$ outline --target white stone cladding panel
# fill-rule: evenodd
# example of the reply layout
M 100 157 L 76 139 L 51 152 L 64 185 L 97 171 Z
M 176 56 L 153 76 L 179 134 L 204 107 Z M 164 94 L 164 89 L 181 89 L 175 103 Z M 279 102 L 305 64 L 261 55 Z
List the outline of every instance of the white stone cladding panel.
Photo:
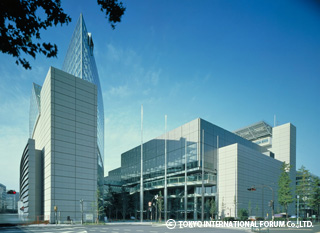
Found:
M 244 209 L 249 210 L 249 215 L 262 216 L 262 205 L 264 210 L 263 217 L 271 216 L 271 209 L 268 205 L 268 203 L 272 198 L 272 191 L 267 187 L 265 187 L 263 193 L 264 193 L 263 204 L 262 203 L 262 189 L 261 185 L 267 185 L 274 189 L 275 210 L 277 210 L 278 205 L 277 198 L 277 185 L 280 172 L 281 162 L 270 157 L 262 154 L 254 150 L 239 144 L 233 144 L 219 149 L 219 182 L 219 213 L 222 214 L 223 203 L 225 206 L 225 217 L 230 216 L 237 216 L 239 210 Z M 250 188 L 255 185 L 257 191 L 248 191 L 248 188 Z M 251 202 L 251 208 L 249 209 L 249 202 Z
M 295 192 L 296 170 L 296 127 L 290 123 L 286 123 L 288 124 L 285 124 L 274 127 L 272 133 L 273 133 L 272 138 L 272 146 L 270 149 L 275 155 L 275 159 L 288 163 L 291 165 L 290 176 L 292 182 L 291 184 L 292 192 L 293 196 Z M 295 203 L 291 203 L 288 208 L 290 213 L 295 213 Z
M 95 85 L 59 70 L 55 68 L 51 67 L 44 82 L 41 92 L 41 115 L 33 137 L 36 142 L 36 148 L 44 151 L 44 212 L 45 218 L 53 222 L 54 216 L 53 207 L 57 206 L 60 213 L 62 221 L 66 220 L 68 215 L 72 219 L 76 220 L 77 214 L 80 210 L 79 200 L 83 198 L 86 203 L 95 203 L 97 187 L 97 125 L 97 93 Z M 84 179 L 83 183 L 78 181 Z

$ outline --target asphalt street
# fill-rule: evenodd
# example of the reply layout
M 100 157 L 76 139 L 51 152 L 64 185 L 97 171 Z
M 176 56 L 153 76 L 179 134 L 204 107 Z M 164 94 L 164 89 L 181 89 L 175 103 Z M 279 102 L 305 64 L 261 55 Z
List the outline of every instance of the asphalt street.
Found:
M 164 225 L 159 224 L 155 225 L 147 224 L 149 225 L 118 223 L 117 224 L 95 225 L 87 225 L 83 226 L 79 225 L 67 225 L 63 226 L 47 225 L 20 226 L 6 227 L 0 227 L 0 232 L 13 233 L 172 233 L 176 232 L 197 233 L 203 233 L 207 232 L 214 233 L 232 233 L 251 232 L 251 229 L 241 228 L 181 228 L 169 229 Z M 317 225 L 312 228 L 295 229 L 289 228 L 275 228 L 265 229 L 260 232 L 281 233 L 316 233 L 320 232 L 320 225 Z
M 72 226 L 54 226 L 50 225 L 46 226 L 30 226 L 8 227 L 4 227 L 0 228 L 0 232 L 13 233 L 59 233 L 57 232 L 66 233 L 162 233 L 187 232 L 185 233 L 192 232 L 204 232 L 225 233 L 250 232 L 249 230 L 241 229 L 243 230 L 236 229 L 206 228 L 197 228 L 169 229 L 163 225 L 139 225 L 135 224 L 131 225 L 127 224 L 114 224 L 110 225 L 106 225 Z

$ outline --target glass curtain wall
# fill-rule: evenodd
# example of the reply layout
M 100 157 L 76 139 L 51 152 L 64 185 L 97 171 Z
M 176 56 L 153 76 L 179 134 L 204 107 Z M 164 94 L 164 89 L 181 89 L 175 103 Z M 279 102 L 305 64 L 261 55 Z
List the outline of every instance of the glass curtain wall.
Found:
M 80 78 L 89 81 L 97 86 L 97 102 L 98 106 L 97 119 L 97 141 L 98 155 L 97 153 L 98 161 L 98 181 L 100 186 L 103 186 L 104 162 L 104 108 L 101 87 L 98 73 L 94 56 L 93 51 L 94 45 L 91 33 L 88 33 L 82 14 L 81 14 L 76 27 L 73 34 L 63 65 L 62 69 L 67 72 Z

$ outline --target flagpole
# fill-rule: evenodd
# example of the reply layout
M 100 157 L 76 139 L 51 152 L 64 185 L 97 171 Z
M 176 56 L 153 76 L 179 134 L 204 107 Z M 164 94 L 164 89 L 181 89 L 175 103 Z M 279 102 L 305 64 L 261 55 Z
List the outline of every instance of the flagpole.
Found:
M 165 223 L 167 220 L 167 115 L 165 115 L 165 166 L 164 183 L 164 217 Z
M 143 105 L 141 105 L 141 162 L 140 179 L 140 221 L 143 222 L 143 196 L 144 198 L 143 191 Z
M 185 213 L 185 221 L 187 221 L 187 194 L 188 196 L 187 189 L 187 138 L 185 138 L 185 192 L 184 190 L 185 196 L 185 201 L 184 205 Z
M 205 194 L 204 189 L 204 130 L 202 130 L 202 187 L 201 191 L 202 189 L 201 196 L 201 220 L 203 223 L 204 219 L 204 192 Z

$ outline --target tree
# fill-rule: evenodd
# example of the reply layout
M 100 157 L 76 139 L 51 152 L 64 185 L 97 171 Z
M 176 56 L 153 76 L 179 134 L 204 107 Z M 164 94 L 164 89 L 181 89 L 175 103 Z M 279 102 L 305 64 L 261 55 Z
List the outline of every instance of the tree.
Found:
M 121 22 L 121 18 L 126 8 L 124 7 L 122 2 L 118 3 L 118 0 L 97 0 L 98 5 L 102 6 L 101 7 L 101 11 L 105 11 L 106 17 L 111 25 L 112 28 L 115 29 L 115 23 L 120 22 Z
M 314 208 L 315 209 L 317 213 L 318 219 L 319 221 L 320 209 L 320 181 L 319 177 L 315 177 L 313 181 L 312 196 L 311 194 L 310 202 L 310 206 Z
M 213 197 L 210 202 L 210 212 L 212 220 L 213 220 L 216 213 L 216 203 Z
M 96 204 L 94 204 L 95 209 L 96 213 L 96 223 L 99 223 L 99 220 L 102 213 L 103 215 L 104 209 L 104 202 L 103 195 L 99 189 L 98 187 L 96 194 Z
M 296 195 L 299 195 L 300 205 L 304 211 L 305 213 L 305 218 L 307 215 L 307 211 L 309 204 L 309 200 L 311 193 L 312 189 L 311 178 L 309 171 L 303 166 L 301 166 L 297 173 L 297 180 L 296 191 Z
M 288 164 L 284 162 L 281 167 L 281 173 L 278 182 L 278 200 L 279 204 L 283 206 L 285 210 L 286 214 L 286 218 L 288 219 L 288 205 L 294 201 L 292 194 L 292 188 L 290 187 L 291 181 L 289 174 L 289 173 L 291 166 Z
M 238 212 L 239 217 L 241 221 L 244 221 L 248 219 L 248 211 L 245 209 L 240 209 Z
M 21 57 L 22 52 L 33 57 L 35 59 L 38 53 L 45 55 L 48 58 L 57 56 L 58 49 L 56 44 L 52 44 L 47 42 L 40 43 L 41 38 L 40 31 L 59 24 L 63 25 L 71 22 L 71 18 L 61 9 L 61 0 L 0 0 L 0 51 L 13 56 L 16 60 L 16 64 L 21 64 L 26 69 L 31 69 L 30 63 L 26 59 Z M 114 30 L 116 23 L 121 21 L 121 17 L 124 13 L 125 9 L 121 1 L 119 4 L 117 0 L 97 0 L 98 5 L 101 7 L 101 11 L 105 11 L 105 15 Z
M 104 207 L 105 209 L 105 213 L 108 218 L 111 218 L 111 212 L 114 201 L 114 193 L 112 188 L 110 184 L 109 183 L 108 188 L 104 197 L 105 202 L 103 203 L 105 203 Z

